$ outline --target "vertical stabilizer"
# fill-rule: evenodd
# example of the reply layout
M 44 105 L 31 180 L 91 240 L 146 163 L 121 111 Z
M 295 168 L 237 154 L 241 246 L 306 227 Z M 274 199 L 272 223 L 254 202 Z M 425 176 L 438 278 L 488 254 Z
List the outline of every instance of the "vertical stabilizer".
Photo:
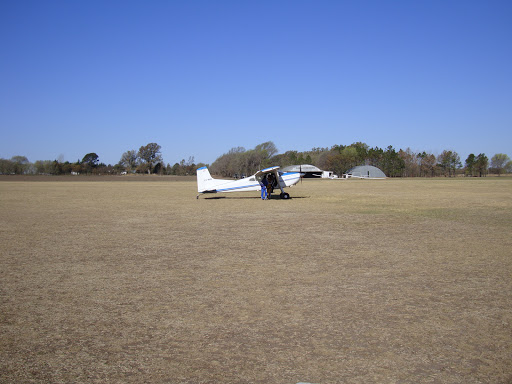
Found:
M 215 184 L 214 180 L 211 176 L 209 171 L 206 167 L 202 167 L 198 169 L 197 170 L 197 181 L 198 193 L 202 193 L 208 191 L 214 190 L 215 189 L 214 184 Z

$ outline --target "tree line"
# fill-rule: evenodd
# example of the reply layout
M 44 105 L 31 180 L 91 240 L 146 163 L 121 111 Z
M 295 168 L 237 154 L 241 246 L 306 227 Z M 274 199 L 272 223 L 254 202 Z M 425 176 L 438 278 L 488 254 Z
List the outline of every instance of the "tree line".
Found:
M 29 174 L 52 175 L 76 175 L 81 174 L 106 175 L 110 174 L 114 175 L 138 173 L 143 173 L 165 175 L 195 175 L 196 168 L 206 165 L 201 163 L 195 164 L 193 156 L 189 157 L 188 161 L 183 160 L 171 166 L 170 164 L 165 165 L 161 153 L 161 146 L 156 143 L 150 143 L 140 147 L 138 151 L 134 150 L 129 150 L 123 153 L 119 162 L 114 165 L 107 165 L 101 162 L 98 155 L 94 152 L 88 153 L 81 159 L 73 163 L 56 160 L 38 160 L 33 163 L 30 162 L 26 156 L 15 156 L 10 159 L 4 159 L 0 158 L 0 174 Z
M 457 175 L 474 176 L 484 177 L 489 173 L 501 174 L 507 172 L 512 172 L 512 162 L 506 154 L 495 154 L 490 161 L 484 153 L 476 155 L 470 154 L 463 165 L 457 152 L 450 150 L 445 150 L 438 156 L 428 152 L 414 152 L 410 148 L 397 150 L 390 146 L 386 148 L 370 147 L 366 143 L 358 142 L 348 145 L 334 145 L 329 148 L 314 148 L 310 151 L 301 152 L 292 150 L 278 155 L 278 151 L 273 142 L 265 142 L 250 150 L 246 150 L 242 147 L 235 147 L 215 160 L 211 167 L 212 172 L 224 176 L 232 176 L 236 174 L 251 174 L 260 169 L 270 166 L 278 165 L 282 167 L 301 164 L 312 164 L 323 170 L 329 170 L 341 176 L 353 167 L 360 165 L 370 165 L 378 167 L 389 177 L 433 177 L 440 176 L 453 177 Z
M 312 164 L 321 169 L 332 171 L 341 176 L 353 167 L 360 165 L 370 165 L 378 167 L 389 177 L 434 177 L 441 176 L 452 177 L 459 175 L 482 177 L 489 173 L 500 174 L 512 172 L 512 162 L 506 154 L 497 153 L 489 160 L 485 153 L 470 154 L 463 164 L 457 152 L 450 150 L 445 150 L 438 156 L 428 152 L 414 152 L 410 148 L 397 150 L 390 146 L 386 148 L 370 147 L 366 143 L 358 142 L 348 145 L 334 145 L 329 148 L 313 148 L 309 151 L 300 152 L 293 150 L 280 154 L 272 140 L 257 145 L 254 149 L 247 150 L 243 147 L 235 147 L 217 158 L 211 165 L 211 173 L 228 177 L 253 174 L 260 169 L 277 165 L 283 167 L 302 164 Z M 73 163 L 56 160 L 39 160 L 32 163 L 24 156 L 15 156 L 10 159 L 0 159 L 0 174 L 45 174 L 52 175 L 75 174 L 117 174 L 140 173 L 167 175 L 195 175 L 196 169 L 207 164 L 201 163 L 196 164 L 193 156 L 172 165 L 164 163 L 161 153 L 161 146 L 156 143 L 150 143 L 137 150 L 129 150 L 123 153 L 119 162 L 113 165 L 101 163 L 98 155 L 94 152 L 88 153 L 80 160 Z

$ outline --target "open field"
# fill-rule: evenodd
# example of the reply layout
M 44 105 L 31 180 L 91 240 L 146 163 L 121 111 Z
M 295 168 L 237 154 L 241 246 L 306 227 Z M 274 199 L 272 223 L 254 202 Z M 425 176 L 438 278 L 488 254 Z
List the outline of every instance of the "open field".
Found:
M 107 179 L 31 179 L 27 181 L 7 177 L 0 180 L 0 383 L 141 383 L 496 383 L 512 383 L 512 178 L 357 180 L 306 180 L 290 190 L 291 201 L 261 201 L 256 193 L 203 196 L 197 201 L 195 179 L 151 178 Z

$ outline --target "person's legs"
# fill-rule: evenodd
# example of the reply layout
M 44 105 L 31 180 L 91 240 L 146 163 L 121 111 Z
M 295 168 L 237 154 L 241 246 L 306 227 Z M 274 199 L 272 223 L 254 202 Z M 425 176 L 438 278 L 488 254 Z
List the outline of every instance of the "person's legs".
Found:
M 262 185 L 261 190 L 261 198 L 262 200 L 266 200 L 267 196 L 267 191 L 266 186 Z

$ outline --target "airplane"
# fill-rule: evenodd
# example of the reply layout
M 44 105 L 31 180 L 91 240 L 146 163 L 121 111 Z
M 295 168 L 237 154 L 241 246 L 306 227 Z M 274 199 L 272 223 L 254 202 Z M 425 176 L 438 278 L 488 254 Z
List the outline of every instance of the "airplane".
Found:
M 201 194 L 210 193 L 221 193 L 247 191 L 261 191 L 262 180 L 272 174 L 273 180 L 270 191 L 277 187 L 281 190 L 280 199 L 289 199 L 290 195 L 283 190 L 283 188 L 292 186 L 298 183 L 302 174 L 298 172 L 283 172 L 279 171 L 279 166 L 276 166 L 264 169 L 257 172 L 253 175 L 245 178 L 236 180 L 213 179 L 207 167 L 202 167 L 197 170 L 197 181 L 198 191 L 197 200 Z

